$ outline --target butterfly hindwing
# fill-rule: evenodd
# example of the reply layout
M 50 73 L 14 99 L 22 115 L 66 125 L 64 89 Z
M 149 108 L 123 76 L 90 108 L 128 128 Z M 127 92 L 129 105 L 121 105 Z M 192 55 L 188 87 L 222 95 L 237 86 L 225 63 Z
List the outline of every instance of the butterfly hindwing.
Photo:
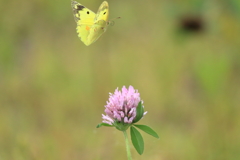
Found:
M 98 14 L 96 14 L 84 6 L 79 3 L 75 1 L 72 1 L 72 6 L 75 22 L 76 20 L 77 26 L 77 31 L 78 35 L 83 43 L 88 46 L 89 45 L 96 41 L 106 30 L 108 25 L 108 21 L 109 10 L 108 3 L 105 1 L 101 4 L 97 13 Z
M 94 42 L 106 31 L 107 27 L 107 22 L 106 22 L 102 20 L 97 21 L 99 22 L 93 23 L 95 24 L 91 27 L 88 37 L 88 41 L 93 43 Z

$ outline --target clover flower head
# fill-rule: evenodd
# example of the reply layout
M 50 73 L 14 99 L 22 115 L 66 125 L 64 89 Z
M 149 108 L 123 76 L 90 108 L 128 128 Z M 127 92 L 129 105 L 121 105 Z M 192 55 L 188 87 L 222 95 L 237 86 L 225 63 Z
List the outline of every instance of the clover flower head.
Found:
M 143 102 L 140 98 L 140 95 L 137 90 L 136 90 L 131 86 L 130 85 L 127 89 L 124 85 L 121 90 L 116 89 L 114 93 L 110 93 L 109 100 L 108 100 L 106 105 L 105 106 L 105 114 L 106 115 L 102 114 L 102 123 L 98 124 L 96 127 L 98 128 L 102 126 L 110 127 L 114 127 L 120 131 L 122 131 L 124 135 L 126 143 L 127 154 L 129 160 L 132 159 L 131 156 L 127 133 L 127 129 L 130 128 L 130 132 L 132 143 L 135 148 L 140 155 L 143 153 L 144 149 L 144 142 L 142 137 L 140 133 L 137 129 L 139 129 L 153 136 L 154 137 L 159 138 L 158 134 L 152 129 L 149 126 L 145 125 L 137 125 L 136 123 L 143 118 L 143 116 L 148 112 L 144 112 L 144 109 Z
M 132 124 L 137 114 L 136 112 L 139 102 L 143 103 L 140 98 L 140 95 L 137 90 L 136 90 L 131 86 L 127 89 L 124 85 L 121 91 L 117 88 L 113 94 L 111 92 L 110 95 L 109 100 L 105 106 L 105 111 L 106 115 L 102 114 L 103 122 L 104 123 L 106 123 L 112 125 L 116 122 L 121 122 L 125 124 Z M 146 113 L 147 112 L 143 113 L 146 114 Z

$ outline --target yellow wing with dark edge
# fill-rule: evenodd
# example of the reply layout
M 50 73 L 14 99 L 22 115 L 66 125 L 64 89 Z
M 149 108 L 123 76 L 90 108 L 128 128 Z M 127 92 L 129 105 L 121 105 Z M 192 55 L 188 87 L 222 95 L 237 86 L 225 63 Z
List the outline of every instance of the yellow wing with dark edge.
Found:
M 72 1 L 72 6 L 75 22 L 76 20 L 77 26 L 77 31 L 78 35 L 83 43 L 88 46 L 94 42 L 106 31 L 109 24 L 108 22 L 109 8 L 108 3 L 105 1 L 101 4 L 98 10 L 97 14 L 96 14 L 84 6 L 79 3 L 75 1 Z

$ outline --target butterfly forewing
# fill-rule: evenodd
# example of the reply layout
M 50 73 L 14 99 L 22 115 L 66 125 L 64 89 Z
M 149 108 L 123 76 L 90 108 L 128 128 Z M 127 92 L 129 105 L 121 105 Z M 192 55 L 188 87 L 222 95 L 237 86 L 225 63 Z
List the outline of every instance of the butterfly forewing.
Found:
M 75 20 L 78 25 L 86 24 L 87 25 L 93 25 L 94 21 L 94 19 L 96 16 L 96 14 L 92 11 L 87 8 L 79 3 L 75 1 L 72 1 L 72 6 L 74 17 Z
M 90 41 L 94 42 L 106 31 L 108 26 L 108 24 L 107 20 L 108 22 L 109 8 L 108 4 L 105 0 L 100 6 L 97 12 L 96 16 L 94 20 L 94 25 L 91 27 L 90 32 L 88 38 L 87 38 L 90 43 Z
M 96 14 L 96 16 L 94 20 L 94 22 L 96 22 L 100 20 L 103 20 L 107 22 L 108 21 L 109 11 L 109 7 L 107 2 L 105 0 L 100 6 Z

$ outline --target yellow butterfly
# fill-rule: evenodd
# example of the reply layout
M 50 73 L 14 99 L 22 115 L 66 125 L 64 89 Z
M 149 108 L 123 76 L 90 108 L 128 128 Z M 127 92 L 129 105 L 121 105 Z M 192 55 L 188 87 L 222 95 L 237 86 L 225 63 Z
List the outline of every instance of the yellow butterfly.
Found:
M 84 6 L 79 3 L 75 1 L 72 1 L 71 4 L 74 16 L 74 18 L 77 24 L 77 28 L 76 29 L 79 37 L 84 44 L 88 46 L 89 45 L 96 41 L 107 29 L 110 23 L 109 23 L 108 19 L 109 13 L 109 9 L 108 2 L 104 1 L 100 6 L 96 14 Z

